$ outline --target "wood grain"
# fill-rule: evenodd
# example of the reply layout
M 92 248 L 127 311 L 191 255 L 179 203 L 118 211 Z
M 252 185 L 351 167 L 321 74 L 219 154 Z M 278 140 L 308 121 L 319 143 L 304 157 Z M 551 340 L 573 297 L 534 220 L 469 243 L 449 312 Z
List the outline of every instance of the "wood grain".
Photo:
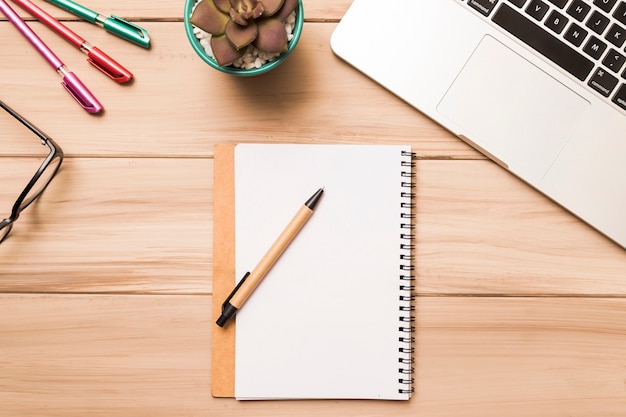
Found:
M 626 295 L 626 252 L 565 210 L 492 162 L 472 161 L 419 161 L 417 172 L 417 259 L 418 291 L 424 293 L 510 294 L 521 295 Z
M 20 217 L 7 241 L 3 242 L 0 252 L 0 291 L 45 292 L 125 292 L 210 293 L 211 262 L 212 160 L 184 158 L 68 158 L 44 195 Z M 27 176 L 20 181 L 14 176 L 3 176 L 26 162 L 21 158 L 1 162 L 0 187 L 7 183 L 12 192 L 0 194 L 15 197 L 15 183 L 26 184 Z M 4 207 L 8 207 L 8 201 L 3 201 Z
M 335 416 L 417 416 L 513 417 L 618 416 L 626 407 L 624 392 L 626 341 L 626 299 L 491 298 L 487 297 L 419 297 L 417 305 L 416 397 L 409 401 L 262 401 L 240 402 L 230 399 L 215 399 L 209 394 L 210 296 L 33 295 L 0 294 L 0 369 L 0 416 L 12 417 L 29 416 L 53 417 L 126 415 L 131 416 Z

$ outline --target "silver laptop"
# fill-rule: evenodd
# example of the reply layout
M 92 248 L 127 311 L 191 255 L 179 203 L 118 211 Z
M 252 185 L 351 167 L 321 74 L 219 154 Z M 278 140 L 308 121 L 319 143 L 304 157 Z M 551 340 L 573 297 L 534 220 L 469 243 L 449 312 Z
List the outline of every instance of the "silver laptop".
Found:
M 384 0 L 355 0 L 331 37 L 331 47 L 337 55 L 563 206 L 626 249 L 626 1 L 616 0 Z

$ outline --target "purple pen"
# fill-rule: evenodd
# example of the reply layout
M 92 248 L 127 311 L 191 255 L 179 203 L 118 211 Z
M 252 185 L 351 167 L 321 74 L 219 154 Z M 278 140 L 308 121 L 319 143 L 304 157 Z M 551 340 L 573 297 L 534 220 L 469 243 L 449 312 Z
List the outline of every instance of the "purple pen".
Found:
M 7 18 L 34 47 L 44 58 L 62 77 L 62 85 L 69 93 L 81 106 L 85 110 L 90 113 L 98 113 L 103 110 L 103 106 L 74 73 L 70 71 L 63 63 L 6 2 L 5 0 L 0 0 L 0 9 Z

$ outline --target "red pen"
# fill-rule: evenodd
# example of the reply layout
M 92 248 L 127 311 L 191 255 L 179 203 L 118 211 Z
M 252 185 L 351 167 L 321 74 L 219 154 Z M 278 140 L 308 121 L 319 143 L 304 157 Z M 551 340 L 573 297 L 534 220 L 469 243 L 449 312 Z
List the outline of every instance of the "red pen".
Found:
M 84 39 L 43 10 L 34 4 L 29 0 L 12 0 L 19 6 L 83 52 L 88 56 L 87 61 L 104 73 L 112 79 L 120 83 L 128 82 L 133 78 L 133 74 L 98 48 L 90 44 Z

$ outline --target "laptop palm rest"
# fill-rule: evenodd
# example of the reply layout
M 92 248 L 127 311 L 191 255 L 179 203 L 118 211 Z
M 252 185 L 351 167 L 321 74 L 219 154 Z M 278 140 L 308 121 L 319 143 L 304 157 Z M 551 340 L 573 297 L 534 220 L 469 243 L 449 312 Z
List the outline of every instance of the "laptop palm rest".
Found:
M 583 114 L 589 107 L 589 102 L 501 43 L 490 36 L 485 36 L 467 62 L 438 105 L 438 111 L 460 129 L 457 134 L 464 137 L 482 151 L 513 171 L 526 177 L 539 179 L 544 176 L 571 136 Z

